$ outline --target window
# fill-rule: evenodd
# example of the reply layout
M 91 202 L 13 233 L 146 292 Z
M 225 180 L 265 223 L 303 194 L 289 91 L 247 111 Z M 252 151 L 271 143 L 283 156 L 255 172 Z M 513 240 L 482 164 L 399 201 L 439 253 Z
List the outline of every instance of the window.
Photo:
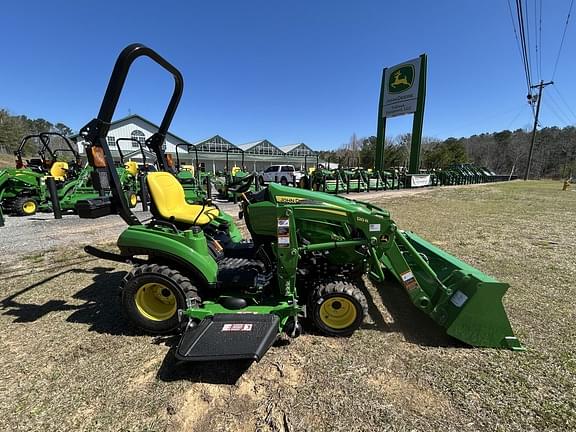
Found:
M 273 172 L 277 172 L 279 167 L 277 166 L 272 166 L 265 170 L 266 173 Z
M 139 130 L 135 130 L 131 132 L 131 137 L 135 139 L 141 144 L 143 145 L 145 142 L 145 136 L 143 132 Z M 132 141 L 132 147 L 135 148 L 139 148 L 139 144 L 136 142 Z
M 204 142 L 197 145 L 198 151 L 203 152 L 217 153 L 220 152 L 239 153 L 242 151 L 237 148 L 219 136 L 216 136 Z
M 107 142 L 109 147 L 115 147 L 116 145 L 115 137 L 113 136 L 107 136 Z
M 281 170 L 281 171 L 286 172 L 294 172 L 294 167 L 292 166 L 283 166 Z

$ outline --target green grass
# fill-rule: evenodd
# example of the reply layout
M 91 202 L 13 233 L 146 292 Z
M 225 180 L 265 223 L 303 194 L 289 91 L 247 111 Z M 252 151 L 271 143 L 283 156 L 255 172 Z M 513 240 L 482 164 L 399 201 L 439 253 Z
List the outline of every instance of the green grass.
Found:
M 463 347 L 447 338 L 410 304 L 400 287 L 386 285 L 380 294 L 375 286 L 368 286 L 375 308 L 366 327 L 350 338 L 336 339 L 306 334 L 287 346 L 272 348 L 262 361 L 243 372 L 239 366 L 220 364 L 175 366 L 168 346 L 172 341 L 133 333 L 121 316 L 115 288 L 128 266 L 102 261 L 92 261 L 12 279 L 0 286 L 0 341 L 3 370 L 0 388 L 0 429 L 5 430 L 294 431 L 474 430 L 479 431 L 576 430 L 576 309 L 574 305 L 576 272 L 576 191 L 562 192 L 559 182 L 514 182 L 465 188 L 447 188 L 411 196 L 388 195 L 374 201 L 390 210 L 399 227 L 410 230 L 511 286 L 504 300 L 514 330 L 527 349 L 525 353 Z M 47 252 L 44 262 L 58 262 L 60 251 Z

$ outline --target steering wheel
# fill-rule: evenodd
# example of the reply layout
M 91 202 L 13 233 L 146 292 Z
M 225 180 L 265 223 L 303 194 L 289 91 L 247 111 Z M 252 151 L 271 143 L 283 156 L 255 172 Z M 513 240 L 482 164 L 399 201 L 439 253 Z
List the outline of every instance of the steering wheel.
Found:
M 255 178 L 255 173 L 253 173 L 235 180 L 232 184 L 228 186 L 228 191 L 235 193 L 244 193 L 248 191 L 253 182 Z

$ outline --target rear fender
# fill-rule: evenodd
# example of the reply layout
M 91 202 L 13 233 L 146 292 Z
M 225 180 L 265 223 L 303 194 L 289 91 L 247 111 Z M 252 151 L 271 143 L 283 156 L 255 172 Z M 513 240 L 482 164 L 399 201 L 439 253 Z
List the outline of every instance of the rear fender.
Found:
M 209 252 L 203 232 L 193 234 L 191 231 L 177 232 L 158 227 L 152 227 L 141 225 L 135 225 L 128 228 L 120 235 L 117 244 L 123 256 L 130 257 L 140 255 L 148 255 L 151 260 L 160 260 L 173 263 L 180 269 L 194 277 L 195 281 L 199 278 L 202 283 L 209 285 L 215 284 L 217 280 L 218 265 Z

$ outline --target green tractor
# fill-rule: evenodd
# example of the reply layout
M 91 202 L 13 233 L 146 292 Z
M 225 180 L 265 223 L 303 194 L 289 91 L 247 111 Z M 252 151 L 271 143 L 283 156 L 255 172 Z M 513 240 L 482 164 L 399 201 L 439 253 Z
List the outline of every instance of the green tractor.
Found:
M 248 191 L 254 178 L 247 176 L 234 191 L 242 198 L 240 217 L 245 219 L 252 241 L 232 241 L 228 224 L 215 224 L 222 212 L 208 200 L 200 204 L 188 204 L 180 181 L 170 172 L 150 172 L 146 178 L 151 198 L 153 219 L 145 224 L 136 218 L 127 205 L 106 138 L 111 119 L 131 64 L 141 56 L 149 57 L 174 75 L 175 88 L 160 129 L 147 144 L 157 156 L 161 170 L 169 171 L 162 145 L 183 91 L 183 80 L 179 71 L 154 51 L 140 44 L 133 44 L 124 49 L 118 58 L 98 116 L 82 129 L 81 133 L 89 143 L 88 156 L 101 187 L 111 187 L 112 196 L 83 202 L 81 217 L 93 217 L 110 213 L 118 213 L 130 226 L 118 238 L 118 254 L 87 247 L 86 251 L 98 257 L 135 265 L 120 284 L 122 310 L 135 326 L 150 333 L 182 332 L 175 354 L 182 361 L 207 361 L 229 359 L 260 359 L 281 333 L 296 338 L 308 324 L 327 336 L 349 336 L 359 329 L 367 313 L 368 303 L 360 281 L 365 275 L 380 283 L 390 276 L 400 284 L 417 309 L 429 316 L 450 335 L 471 345 L 515 349 L 522 349 L 512 330 L 502 303 L 508 285 L 497 281 L 434 246 L 415 234 L 398 228 L 387 210 L 369 204 L 323 193 L 273 184 L 257 192 Z
M 180 143 L 175 145 L 176 151 L 176 163 L 172 168 L 178 180 L 182 185 L 185 193 L 186 200 L 191 203 L 200 202 L 211 195 L 211 183 L 209 177 L 205 175 L 205 173 L 200 171 L 200 166 L 198 158 L 198 154 L 196 146 L 189 144 Z M 194 166 L 187 166 L 181 163 L 179 152 L 179 147 L 185 147 L 188 153 L 193 148 L 195 155 L 195 159 Z M 169 165 L 173 165 L 169 157 L 167 160 Z
M 23 147 L 31 140 L 40 140 L 43 147 L 49 138 L 40 136 L 39 134 L 23 136 L 18 149 L 15 151 L 16 159 L 16 168 L 5 168 L 0 170 L 0 208 L 6 212 L 16 215 L 30 215 L 35 213 L 37 209 L 37 201 L 38 191 L 41 186 L 43 179 L 47 174 L 47 169 L 45 162 L 42 158 L 33 158 L 23 162 Z
M 219 194 L 220 199 L 237 202 L 240 196 L 237 191 L 238 187 L 250 180 L 249 191 L 253 192 L 260 189 L 261 183 L 255 180 L 258 174 L 254 172 L 250 173 L 245 168 L 245 155 L 244 151 L 241 151 L 241 162 L 240 166 L 235 165 L 230 168 L 229 154 L 232 149 L 229 148 L 226 153 L 225 169 L 221 176 L 217 176 L 214 182 L 215 187 Z
M 52 201 L 46 179 L 54 179 L 56 187 L 56 199 L 59 210 L 67 212 L 75 212 L 78 201 L 99 197 L 99 192 L 92 186 L 91 179 L 92 167 L 86 164 L 83 168 L 80 156 L 73 143 L 59 133 L 53 132 L 44 132 L 38 135 L 31 135 L 24 138 L 19 148 L 16 152 L 16 169 L 7 169 L 0 171 L 0 202 L 4 211 L 13 215 L 24 216 L 32 215 L 39 211 L 53 211 Z M 139 186 L 136 177 L 137 167 L 128 164 L 116 168 L 124 191 L 131 207 L 136 206 Z M 38 152 L 40 158 L 27 160 L 24 164 L 22 150 L 26 141 L 34 137 L 38 137 L 42 145 Z M 58 137 L 66 144 L 66 148 L 51 148 L 51 137 Z M 71 158 L 65 157 L 69 153 L 73 154 Z
M 67 138 L 56 132 L 44 132 L 37 135 L 31 135 L 24 137 L 16 153 L 16 169 L 10 168 L 0 171 L 0 204 L 5 212 L 20 216 L 32 215 L 39 211 L 45 211 L 50 210 L 50 198 L 45 179 L 50 177 L 54 179 L 58 187 L 58 195 L 60 199 L 68 194 L 73 187 L 77 178 L 81 175 L 80 156 L 72 143 Z M 39 158 L 30 159 L 23 163 L 23 149 L 26 142 L 32 138 L 40 138 L 41 147 L 38 152 Z M 51 137 L 59 137 L 68 147 L 55 149 L 51 148 Z M 73 155 L 66 161 L 68 152 Z
M 339 163 L 339 169 L 341 173 L 343 179 L 345 183 L 345 189 L 346 193 L 355 192 L 365 192 L 368 188 L 368 186 L 364 179 L 361 172 L 362 170 L 359 165 L 359 158 L 347 158 L 345 167 Z M 350 159 L 352 159 L 352 164 L 350 160 Z M 356 164 L 353 162 L 356 161 Z
M 311 173 L 310 178 L 311 189 L 315 191 L 319 191 L 332 194 L 337 194 L 346 192 L 346 182 L 340 169 L 330 169 L 330 159 L 328 159 L 328 169 L 321 164 L 318 164 L 316 169 Z

